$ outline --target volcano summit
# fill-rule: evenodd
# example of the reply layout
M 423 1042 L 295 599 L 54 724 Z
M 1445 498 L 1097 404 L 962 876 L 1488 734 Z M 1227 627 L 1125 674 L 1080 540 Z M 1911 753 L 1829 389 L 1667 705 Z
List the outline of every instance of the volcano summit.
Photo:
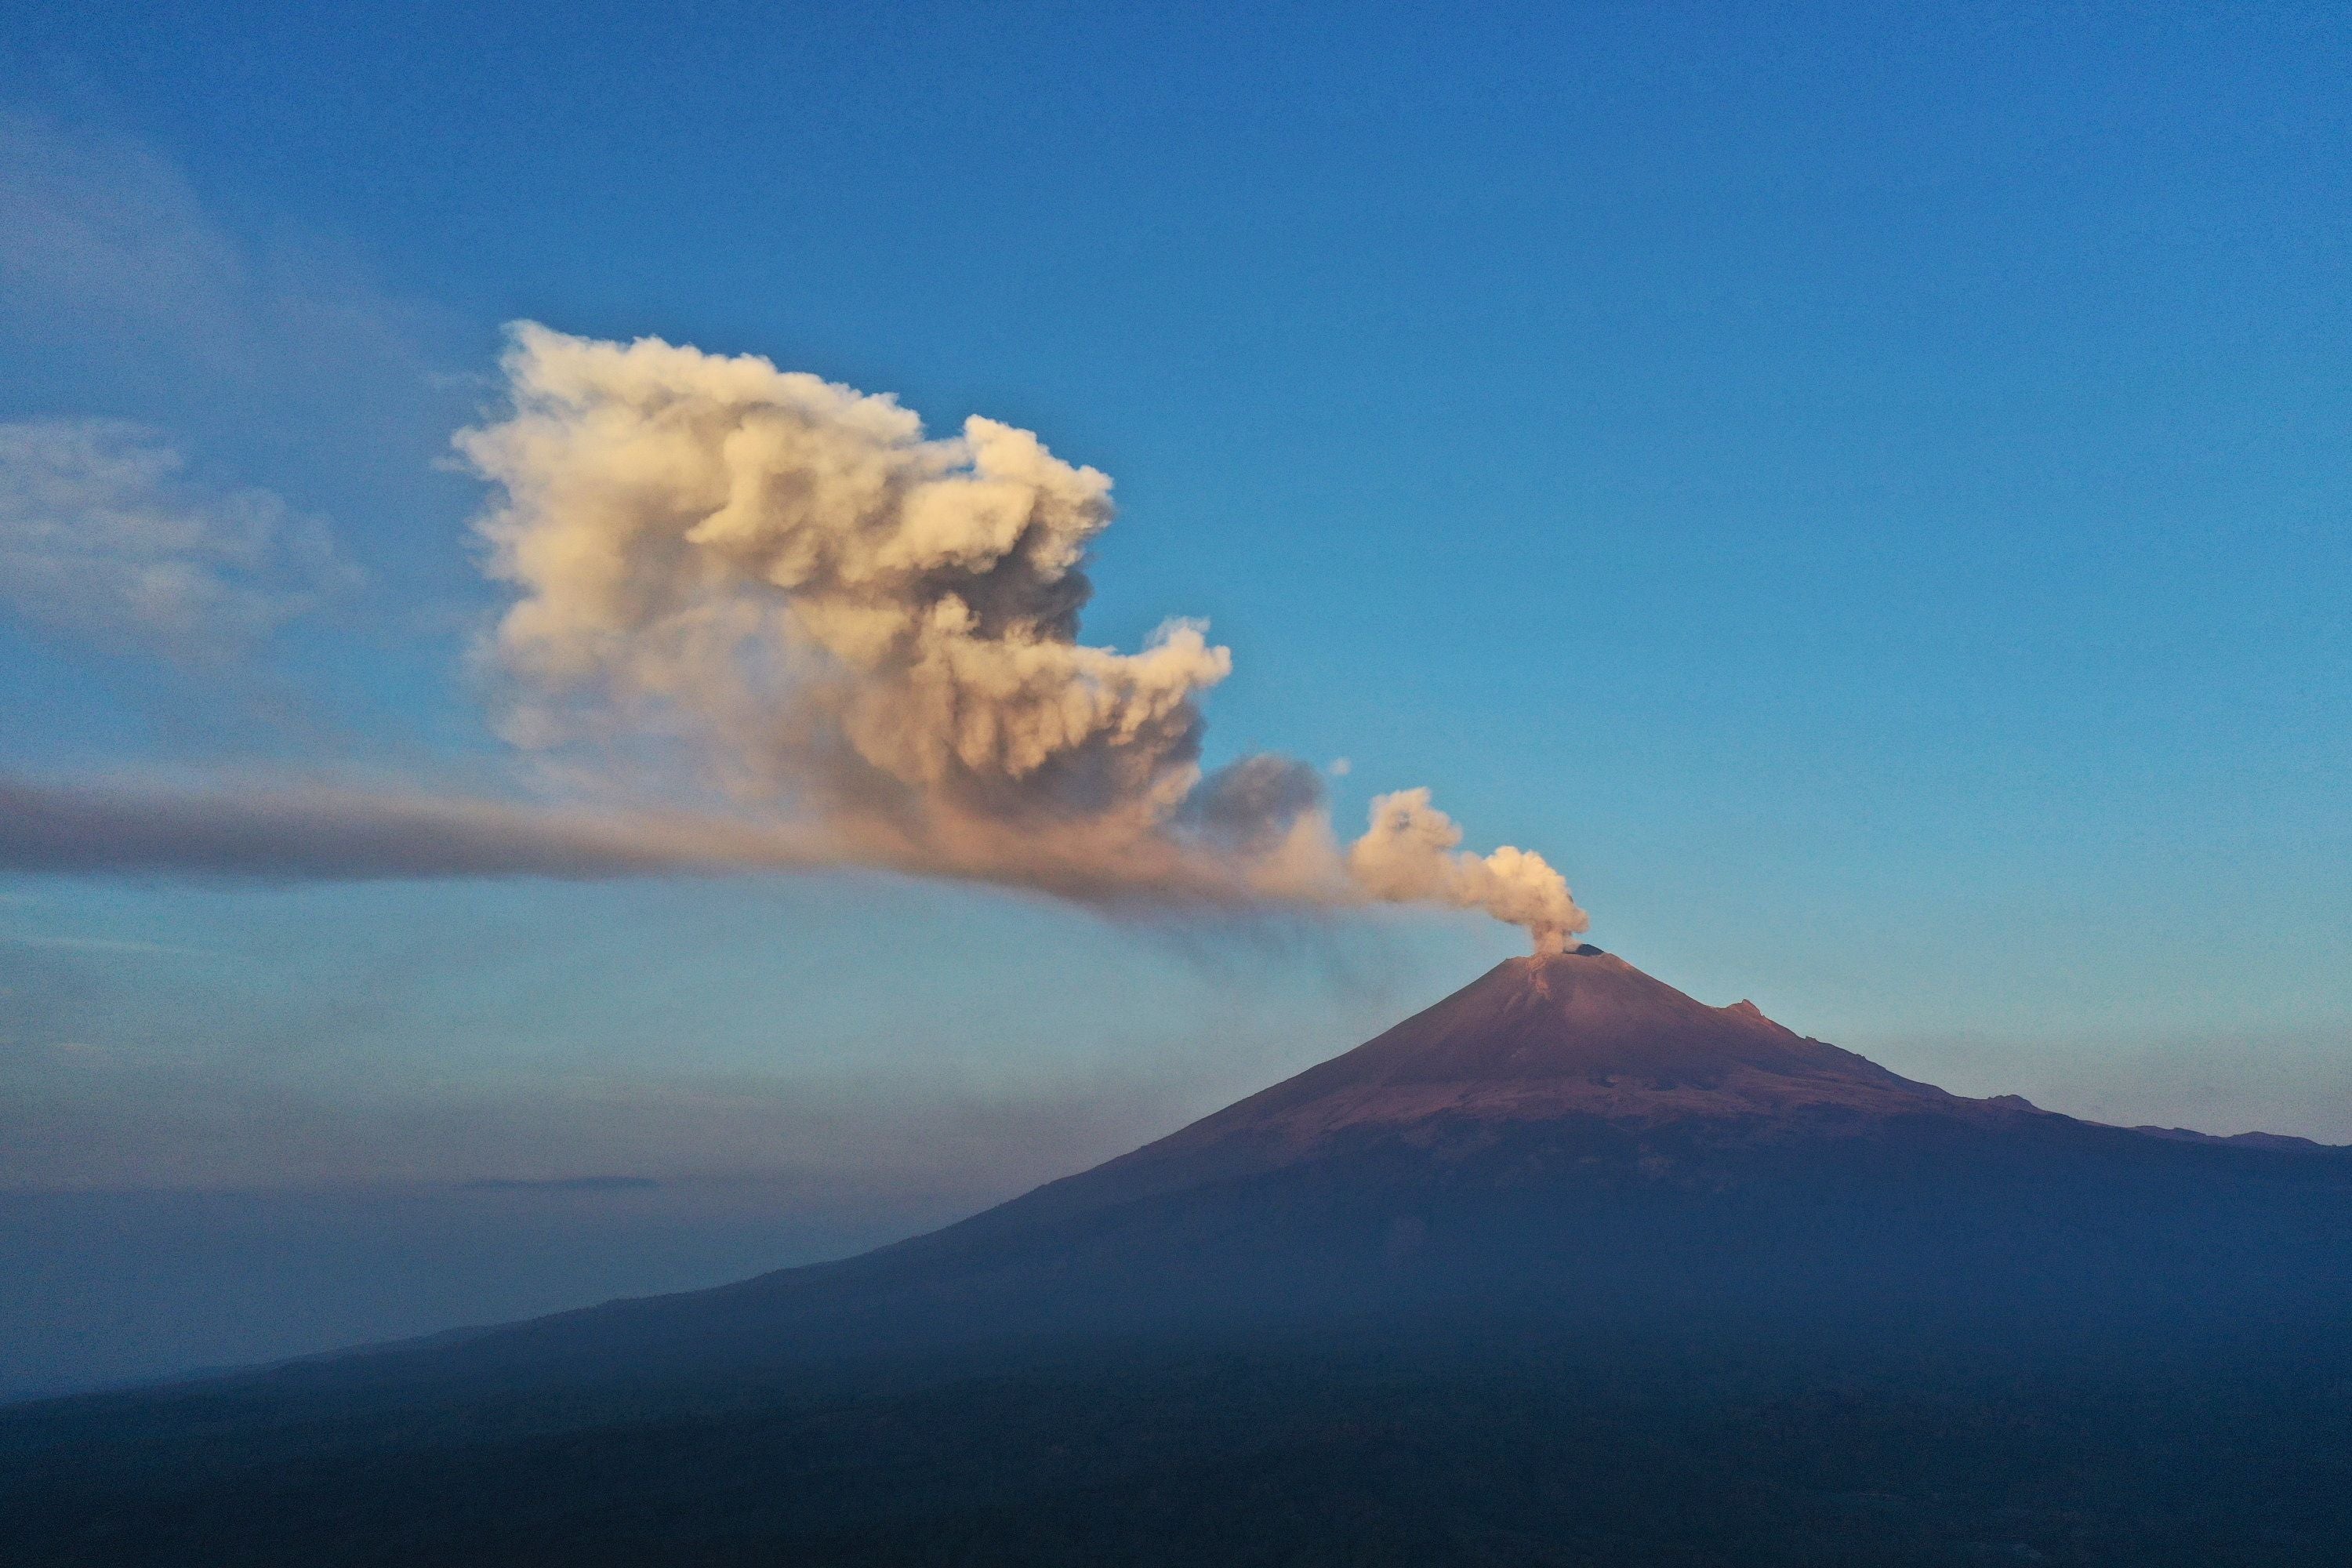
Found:
M 1562 955 L 1508 960 L 1467 987 L 1353 1051 L 1241 1102 L 1170 1141 L 1172 1145 L 1278 1129 L 1306 1143 L 1351 1127 L 1407 1126 L 1449 1118 L 1512 1123 L 1584 1116 L 1646 1124 L 1682 1120 L 1896 1115 L 1969 1103 L 1893 1074 L 1852 1053 L 1792 1034 L 1745 1001 L 1722 1009 L 1707 1006 L 1589 944 Z
M 0 1422 L 0 1493 L 34 1562 L 1293 1563 L 2343 1562 L 2352 1538 L 2352 1150 L 2100 1126 L 2002 1099 L 1959 1098 L 1780 1026 L 1748 1003 L 1709 1007 L 1596 948 L 1511 961 L 1366 1044 L 1134 1152 L 935 1233 L 836 1263 L 180 1387 L 26 1408 Z

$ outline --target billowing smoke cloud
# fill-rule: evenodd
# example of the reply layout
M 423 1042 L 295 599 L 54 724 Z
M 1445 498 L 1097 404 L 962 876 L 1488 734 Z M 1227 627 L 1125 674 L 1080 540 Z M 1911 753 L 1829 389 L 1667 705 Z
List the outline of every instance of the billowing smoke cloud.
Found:
M 1459 851 L 1461 831 L 1418 790 L 1381 798 L 1368 835 L 1343 853 L 1331 833 L 1318 774 L 1305 763 L 1260 755 L 1203 777 L 1200 697 L 1230 673 L 1231 657 L 1197 621 L 1171 620 L 1133 654 L 1078 642 L 1087 546 L 1113 519 L 1107 476 L 1058 459 L 1032 434 L 975 416 L 956 437 L 929 439 L 910 410 L 750 356 L 723 357 L 654 341 L 598 342 L 522 324 L 505 360 L 513 404 L 508 417 L 458 437 L 459 448 L 504 499 L 480 523 L 494 574 L 518 590 L 488 654 L 506 688 L 506 732 L 528 746 L 670 747 L 740 806 L 819 830 L 841 858 L 1095 898 L 1426 901 L 1486 910 L 1555 947 L 1587 923 L 1561 879 L 1538 856 L 1506 847 L 1483 859 Z
M 1588 924 L 1559 876 L 1535 854 L 1506 847 L 1482 858 L 1460 849 L 1463 832 L 1418 789 L 1379 797 L 1368 834 L 1344 847 L 1332 830 L 1320 773 L 1302 762 L 1262 754 L 1203 773 L 1200 699 L 1232 669 L 1201 622 L 1171 619 L 1133 653 L 1080 643 L 1087 547 L 1113 519 L 1107 476 L 1058 459 L 1033 434 L 975 416 L 953 437 L 931 438 L 906 408 L 751 356 L 723 357 L 654 341 L 599 342 L 521 324 L 505 359 L 511 405 L 457 445 L 499 497 L 478 523 L 489 572 L 516 595 L 482 652 L 505 733 L 602 805 L 566 806 L 307 783 L 194 792 L 0 780 L 0 870 L 270 877 L 606 876 L 859 866 L 1023 888 L 1095 903 L 1326 906 L 1394 900 L 1485 910 L 1554 951 Z
M 654 342 L 597 343 L 524 326 L 506 361 L 515 403 L 511 418 L 459 437 L 465 454 L 506 492 L 506 504 L 482 521 L 495 572 L 520 591 L 496 634 L 495 659 L 510 682 L 507 732 L 526 744 L 669 739 L 734 798 L 825 825 L 856 852 L 1060 889 L 1218 882 L 1234 868 L 1216 858 L 1194 865 L 1161 829 L 1194 789 L 1202 722 L 1194 697 L 1227 674 L 1231 658 L 1192 623 L 1170 622 L 1143 651 L 1127 656 L 1076 642 L 1087 545 L 1110 521 L 1108 478 L 1056 460 L 1032 435 L 975 417 L 959 439 L 926 440 L 917 417 L 895 405 L 751 358 L 723 358 Z

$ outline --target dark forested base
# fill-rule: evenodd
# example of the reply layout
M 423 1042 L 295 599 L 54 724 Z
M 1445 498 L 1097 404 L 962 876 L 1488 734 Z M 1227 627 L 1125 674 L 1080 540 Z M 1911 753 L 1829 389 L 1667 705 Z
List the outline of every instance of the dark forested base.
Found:
M 0 1499 L 14 1564 L 940 1564 L 2340 1563 L 2352 1560 L 2352 1364 L 2326 1326 L 2226 1343 L 2010 1344 L 1664 1339 L 1553 1335 L 1486 1324 L 1402 1324 L 1201 1342 L 1011 1348 L 947 1363 L 725 1387 L 609 1386 L 435 1400 L 308 1396 L 226 1385 L 125 1407 L 101 1399 L 22 1411 L 5 1423 Z

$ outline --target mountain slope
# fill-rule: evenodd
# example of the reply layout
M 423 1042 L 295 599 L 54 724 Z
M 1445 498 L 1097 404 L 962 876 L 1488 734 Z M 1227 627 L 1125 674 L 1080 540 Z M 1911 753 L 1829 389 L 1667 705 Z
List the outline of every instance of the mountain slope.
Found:
M 1174 1183 L 1187 1162 L 1235 1144 L 1254 1145 L 1265 1162 L 1304 1159 L 1345 1133 L 1378 1129 L 1402 1131 L 1446 1120 L 1508 1123 L 1583 1117 L 1634 1125 L 1781 1118 L 1820 1121 L 1932 1113 L 1958 1114 L 1976 1104 L 1901 1078 L 1853 1053 L 1791 1033 L 1747 1003 L 1711 1008 L 1590 945 L 1561 955 L 1515 959 L 1357 1048 L 1277 1084 L 1074 1182 L 1106 1182 L 1111 1173 L 1155 1168 Z

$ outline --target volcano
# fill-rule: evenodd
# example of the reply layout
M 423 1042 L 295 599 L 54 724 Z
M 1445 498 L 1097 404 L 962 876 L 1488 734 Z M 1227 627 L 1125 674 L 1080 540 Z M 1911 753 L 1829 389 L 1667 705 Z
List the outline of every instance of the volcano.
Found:
M 612 1305 L 496 1331 L 426 1358 L 524 1376 L 616 1365 L 714 1368 L 832 1364 L 864 1356 L 1045 1338 L 1291 1324 L 1391 1313 L 1507 1312 L 1614 1331 L 1631 1323 L 1842 1321 L 1859 1332 L 1961 1320 L 1977 1331 L 2244 1325 L 2321 1308 L 2342 1285 L 2352 1152 L 2277 1138 L 2227 1140 L 2102 1126 L 2039 1110 L 2020 1098 L 1960 1098 L 1781 1026 L 1748 1002 L 1714 1008 L 1591 946 L 1554 956 L 1515 959 L 1367 1043 L 1138 1150 L 936 1233 L 840 1263 L 783 1271 L 708 1292 Z
M 36 1508 L 30 1562 L 1916 1562 L 2010 1560 L 2344 1562 L 2352 1530 L 2352 1152 L 2290 1140 L 2099 1126 L 2002 1098 L 1961 1098 L 1781 1026 L 1748 1003 L 1707 1006 L 1598 948 L 1511 961 L 1369 1042 L 1131 1152 L 932 1234 L 838 1262 L 168 1390 L 36 1406 L 0 1422 L 0 1503 Z

